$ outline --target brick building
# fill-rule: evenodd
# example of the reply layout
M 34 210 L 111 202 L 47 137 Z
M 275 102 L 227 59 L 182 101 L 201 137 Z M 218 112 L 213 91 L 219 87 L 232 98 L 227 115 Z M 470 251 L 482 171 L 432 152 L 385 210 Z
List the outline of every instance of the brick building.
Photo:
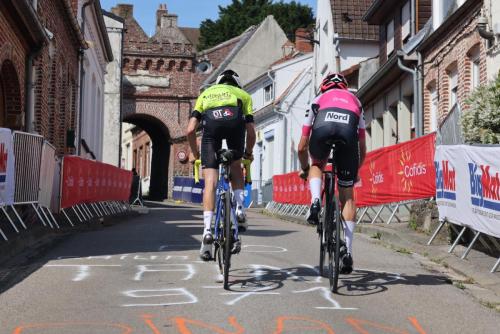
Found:
M 357 94 L 364 107 L 365 113 L 368 151 L 410 140 L 421 133 L 419 126 L 422 112 L 420 107 L 419 90 L 414 84 L 417 75 L 418 59 L 415 49 L 425 38 L 430 30 L 429 21 L 431 14 L 431 0 L 422 0 L 418 1 L 408 0 L 374 0 L 364 15 L 363 19 L 370 24 L 379 27 L 379 53 L 378 58 L 361 63 L 359 73 L 359 89 Z
M 29 56 L 33 57 L 35 51 L 41 48 L 48 40 L 43 27 L 29 1 L 2 1 L 0 4 L 0 126 L 15 129 L 24 129 L 26 120 L 23 116 L 25 113 L 25 103 L 26 91 L 25 87 L 26 69 L 26 62 Z M 25 22 L 32 22 L 32 24 L 25 24 Z
M 425 132 L 435 131 L 452 110 L 462 110 L 467 107 L 465 100 L 474 88 L 487 81 L 487 63 L 486 59 L 487 41 L 480 36 L 477 27 L 478 19 L 481 15 L 484 5 L 482 0 L 456 0 L 433 4 L 433 32 L 418 49 L 424 57 L 424 128 Z
M 87 47 L 77 22 L 74 10 L 67 1 L 44 0 L 38 2 L 37 12 L 41 20 L 45 25 L 45 29 L 49 31 L 50 42 L 35 59 L 34 79 L 35 93 L 34 103 L 35 107 L 34 130 L 41 134 L 57 148 L 59 154 L 68 153 L 73 153 L 71 140 L 75 131 L 77 122 L 79 63 L 79 50 Z
M 2 126 L 14 129 L 40 133 L 56 147 L 59 154 L 72 152 L 72 144 L 65 139 L 73 137 L 76 124 L 79 50 L 87 47 L 78 25 L 72 5 L 69 1 L 41 0 L 36 2 L 24 0 L 8 0 L 0 2 L 0 121 Z

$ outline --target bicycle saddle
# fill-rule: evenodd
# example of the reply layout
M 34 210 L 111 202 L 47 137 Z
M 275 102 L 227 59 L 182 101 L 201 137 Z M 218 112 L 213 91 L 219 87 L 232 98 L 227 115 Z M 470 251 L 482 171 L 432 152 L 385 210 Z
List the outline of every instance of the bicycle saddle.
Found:
M 227 149 L 222 149 L 217 152 L 217 161 L 220 163 L 229 164 L 234 161 L 234 157 L 236 153 L 236 151 Z

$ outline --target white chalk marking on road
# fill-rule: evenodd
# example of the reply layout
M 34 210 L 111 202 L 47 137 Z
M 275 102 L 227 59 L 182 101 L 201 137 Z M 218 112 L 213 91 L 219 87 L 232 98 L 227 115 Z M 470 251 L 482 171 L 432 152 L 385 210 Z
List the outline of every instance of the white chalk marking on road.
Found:
M 172 259 L 187 260 L 189 259 L 189 256 L 185 255 L 169 255 L 167 256 L 166 256 L 165 260 L 167 261 Z
M 305 264 L 300 264 L 300 266 L 308 268 L 314 271 L 317 275 L 317 276 L 314 281 L 307 281 L 307 283 L 322 283 L 322 277 L 320 275 L 319 270 L 315 267 L 311 265 Z
M 252 264 L 251 267 L 255 269 L 255 273 L 257 278 L 260 279 L 266 272 L 267 271 L 261 269 L 268 269 L 277 271 L 281 273 L 283 273 L 290 277 L 290 279 L 297 281 L 305 281 L 304 277 L 299 277 L 294 274 L 291 270 L 284 270 L 281 268 L 273 266 L 268 265 Z
M 150 260 L 154 260 L 158 258 L 158 256 L 156 255 L 152 255 L 148 257 L 150 258 L 146 257 L 142 257 L 139 255 L 135 255 L 133 259 L 136 260 L 141 260 L 145 261 Z
M 308 289 L 304 290 L 292 291 L 292 293 L 304 293 L 309 292 L 320 291 L 321 292 L 323 297 L 333 305 L 333 307 L 314 307 L 317 309 L 322 309 L 343 310 L 357 310 L 357 308 L 346 308 L 341 306 L 336 300 L 332 298 L 331 290 L 325 287 L 316 287 Z
M 119 259 L 122 260 L 123 260 L 129 256 L 129 254 L 123 254 L 125 255 L 121 255 Z
M 184 288 L 175 288 L 173 289 L 151 289 L 133 290 L 129 290 L 122 292 L 125 296 L 132 298 L 154 298 L 163 297 L 182 296 L 186 298 L 186 300 L 179 300 L 170 302 L 141 304 L 124 304 L 120 306 L 125 307 L 141 307 L 164 306 L 190 304 L 197 303 L 198 301 L 197 297 Z
M 98 259 L 106 260 L 110 260 L 112 257 L 111 255 L 108 255 L 104 256 L 90 256 L 85 259 L 91 260 Z
M 181 280 L 188 280 L 192 278 L 196 272 L 194 268 L 191 264 L 153 264 L 149 265 L 137 265 L 138 271 L 133 280 L 138 281 L 142 280 L 143 274 L 147 272 L 187 272 L 187 276 Z M 173 269 L 174 266 L 181 267 L 180 269 Z M 151 267 L 162 267 L 159 269 L 155 269 Z
M 90 276 L 90 267 L 121 267 L 121 265 L 93 265 L 81 264 L 77 265 L 69 264 L 52 264 L 54 265 L 48 264 L 50 265 L 46 265 L 43 267 L 76 267 L 78 271 L 77 272 L 76 276 L 71 280 L 75 282 L 76 282 L 84 280 Z
M 250 253 L 280 253 L 289 251 L 286 248 L 277 246 L 261 245 L 243 245 L 241 249 L 245 249 L 245 252 Z M 265 250 L 248 250 L 248 248 L 262 248 Z M 276 249 L 274 250 L 266 250 L 266 248 L 271 249 Z
M 222 293 L 219 295 L 240 295 L 234 299 L 230 301 L 225 303 L 225 304 L 230 306 L 234 305 L 241 300 L 247 297 L 254 295 L 278 295 L 281 293 L 275 292 L 266 292 L 265 293 L 266 289 L 260 289 L 262 290 L 258 290 L 246 292 L 236 292 Z

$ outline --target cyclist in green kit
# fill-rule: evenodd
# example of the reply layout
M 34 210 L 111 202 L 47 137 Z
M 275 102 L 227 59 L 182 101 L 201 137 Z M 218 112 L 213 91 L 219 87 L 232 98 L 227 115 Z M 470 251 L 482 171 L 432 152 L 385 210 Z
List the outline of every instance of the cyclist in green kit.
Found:
M 239 227 L 244 232 L 248 227 L 243 205 L 244 197 L 243 189 L 244 183 L 241 162 L 241 158 L 253 160 L 252 153 L 256 138 L 252 106 L 252 101 L 250 95 L 241 89 L 241 84 L 238 74 L 231 70 L 226 70 L 219 75 L 215 84 L 201 93 L 196 102 L 195 108 L 189 121 L 187 132 L 187 138 L 191 149 L 190 158 L 191 163 L 200 158 L 196 137 L 196 130 L 201 123 L 203 131 L 201 143 L 201 157 L 205 186 L 203 197 L 203 218 L 204 222 L 203 235 L 203 240 L 200 251 L 200 257 L 205 261 L 212 259 L 212 242 L 213 238 L 211 227 L 215 203 L 215 191 L 218 179 L 219 162 L 217 160 L 217 152 L 222 148 L 222 140 L 226 140 L 227 147 L 235 152 L 234 161 L 231 165 L 231 184 L 237 205 L 236 212 Z

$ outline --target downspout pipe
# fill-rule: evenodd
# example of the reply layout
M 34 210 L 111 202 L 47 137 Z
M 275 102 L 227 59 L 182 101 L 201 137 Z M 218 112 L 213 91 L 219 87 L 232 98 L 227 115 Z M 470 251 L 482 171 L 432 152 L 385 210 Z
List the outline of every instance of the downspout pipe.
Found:
M 33 68 L 33 63 L 34 59 L 40 55 L 42 48 L 32 51 L 28 56 L 25 66 L 26 79 L 25 80 L 26 89 L 25 100 L 26 111 L 25 120 L 25 128 L 28 133 L 35 133 L 34 121 L 35 109 L 34 93 L 35 85 L 33 75 L 34 75 Z
M 422 53 L 417 51 L 417 56 L 418 60 L 417 67 L 417 78 L 418 98 L 419 102 L 418 107 L 418 111 L 420 116 L 418 118 L 418 125 L 420 132 L 421 137 L 424 133 L 424 125 L 424 115 L 423 110 L 424 102 L 424 98 L 423 94 L 424 90 L 424 63 Z
M 416 116 L 416 137 L 420 137 L 421 135 L 420 121 L 421 117 L 420 112 L 420 101 L 419 96 L 420 94 L 418 84 L 418 69 L 413 70 L 403 64 L 402 60 L 403 56 L 402 52 L 398 51 L 398 67 L 402 70 L 412 75 L 414 80 L 413 85 L 414 96 L 413 96 L 415 108 Z
M 124 43 L 125 25 L 121 31 L 121 48 L 120 52 L 121 52 L 120 58 L 121 60 L 119 64 L 120 66 L 120 95 L 119 118 L 119 141 L 118 146 L 119 144 L 118 150 L 119 154 L 118 159 L 118 167 L 121 168 L 122 166 L 121 162 L 122 156 L 122 142 L 123 120 L 123 91 L 124 93 L 123 86 L 123 67 Z
M 82 122 L 84 107 L 84 83 L 85 79 L 84 60 L 85 50 L 80 48 L 80 93 L 80 106 L 78 116 L 78 125 L 77 148 L 77 155 L 81 155 L 82 126 Z M 83 4 L 82 9 L 82 18 L 81 29 L 83 38 L 85 39 L 85 34 L 86 12 L 86 8 L 94 3 L 95 0 L 89 0 Z

